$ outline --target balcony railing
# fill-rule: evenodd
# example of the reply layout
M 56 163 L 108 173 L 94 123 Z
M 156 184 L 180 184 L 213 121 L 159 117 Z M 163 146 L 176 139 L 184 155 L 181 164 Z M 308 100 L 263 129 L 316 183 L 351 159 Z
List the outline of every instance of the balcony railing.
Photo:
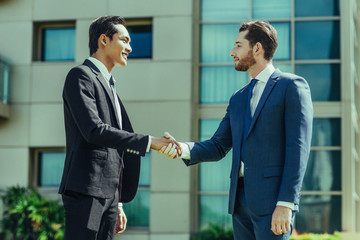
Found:
M 9 62 L 5 60 L 0 56 L 0 117 L 5 118 L 9 118 L 10 112 L 10 108 L 8 104 L 10 100 L 10 80 L 11 66 Z

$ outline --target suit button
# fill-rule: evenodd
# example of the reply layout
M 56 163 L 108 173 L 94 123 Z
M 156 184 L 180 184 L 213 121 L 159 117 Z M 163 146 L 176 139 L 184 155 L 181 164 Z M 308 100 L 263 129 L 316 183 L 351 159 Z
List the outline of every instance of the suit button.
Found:
M 137 151 L 136 154 L 139 155 L 139 151 Z
M 125 150 L 128 152 L 129 152 L 129 149 Z

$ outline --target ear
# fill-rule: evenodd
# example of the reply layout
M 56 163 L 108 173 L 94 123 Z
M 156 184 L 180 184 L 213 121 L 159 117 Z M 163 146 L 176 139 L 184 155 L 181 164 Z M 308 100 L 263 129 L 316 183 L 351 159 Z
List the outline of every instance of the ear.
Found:
M 109 41 L 108 37 L 104 34 L 101 34 L 98 40 L 98 43 L 99 47 L 101 46 L 105 47 L 108 43 Z
M 255 55 L 259 55 L 263 52 L 263 48 L 261 43 L 259 42 L 258 42 L 254 45 L 253 50 L 253 54 Z

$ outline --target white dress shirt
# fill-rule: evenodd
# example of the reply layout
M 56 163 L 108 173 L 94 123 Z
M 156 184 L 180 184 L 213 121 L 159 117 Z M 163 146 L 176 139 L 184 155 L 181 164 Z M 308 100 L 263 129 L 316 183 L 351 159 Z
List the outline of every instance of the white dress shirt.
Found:
M 270 77 L 274 72 L 275 70 L 274 66 L 270 63 L 266 66 L 266 68 L 261 71 L 254 79 L 258 80 L 255 85 L 252 94 L 251 101 L 250 99 L 250 104 L 251 116 L 253 116 L 257 106 L 259 102 L 266 85 Z M 186 159 L 190 159 L 190 150 L 194 147 L 194 143 L 190 142 L 188 143 L 179 143 L 182 149 L 182 153 L 181 158 Z M 293 210 L 294 208 L 294 203 L 288 202 L 278 201 L 276 206 L 282 206 L 290 208 Z M 243 176 L 244 170 L 244 163 L 242 162 L 240 171 L 239 176 Z

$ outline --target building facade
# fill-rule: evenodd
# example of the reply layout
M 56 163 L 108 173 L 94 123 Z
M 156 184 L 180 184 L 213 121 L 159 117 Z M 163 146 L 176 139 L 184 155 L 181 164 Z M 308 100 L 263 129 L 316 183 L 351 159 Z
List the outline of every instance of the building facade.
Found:
M 117 91 L 128 111 L 136 132 L 158 136 L 168 130 L 178 141 L 203 140 L 211 137 L 224 114 L 230 96 L 249 81 L 248 73 L 235 72 L 232 59 L 229 55 L 242 22 L 253 19 L 262 19 L 270 22 L 278 31 L 279 46 L 274 58 L 274 65 L 283 71 L 292 72 L 306 78 L 310 86 L 314 103 L 314 116 L 312 146 L 307 172 L 304 181 L 300 210 L 295 221 L 295 228 L 300 232 L 328 232 L 339 231 L 360 232 L 360 204 L 359 77 L 360 66 L 359 59 L 359 0 L 185 0 L 181 1 L 169 0 L 126 0 L 122 1 L 110 0 L 66 0 L 62 1 L 46 0 L 0 0 L 0 192 L 15 184 L 38 187 L 41 193 L 51 198 L 58 199 L 57 190 L 65 155 L 65 140 L 61 93 L 66 74 L 74 66 L 81 64 L 88 56 L 88 29 L 92 20 L 103 15 L 120 15 L 126 18 L 132 42 L 133 53 L 127 67 L 114 69 L 112 73 L 117 81 Z M 152 151 L 142 159 L 141 179 L 138 194 L 133 202 L 125 206 L 129 221 L 128 231 L 120 239 L 143 240 L 187 240 L 192 233 L 204 228 L 212 221 L 230 227 L 231 219 L 227 212 L 227 205 L 231 157 L 231 152 L 221 161 L 188 168 L 179 160 L 170 160 Z

